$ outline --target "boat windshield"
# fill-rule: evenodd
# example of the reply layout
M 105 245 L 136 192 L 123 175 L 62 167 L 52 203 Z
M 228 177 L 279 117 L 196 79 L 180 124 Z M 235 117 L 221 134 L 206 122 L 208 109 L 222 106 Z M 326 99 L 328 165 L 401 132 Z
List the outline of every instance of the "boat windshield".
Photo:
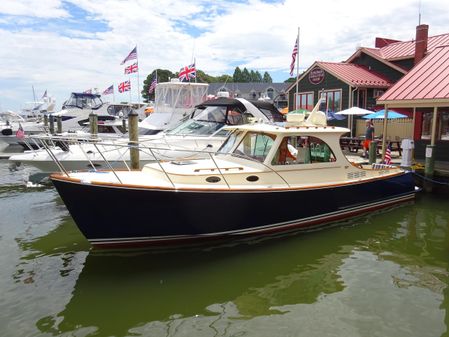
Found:
M 241 137 L 242 131 L 232 133 L 218 151 L 218 152 L 223 154 L 232 152 L 238 156 L 248 157 L 256 160 L 261 162 L 265 162 L 264 161 L 270 151 L 276 137 L 275 135 L 253 132 L 247 132 L 243 139 Z M 234 145 L 239 141 L 240 141 L 236 148 Z
M 100 108 L 103 104 L 103 103 L 99 96 L 90 94 L 72 94 L 70 98 L 64 103 L 64 108 L 71 108 L 76 107 L 82 109 L 96 109 Z
M 197 115 L 190 119 L 180 124 L 171 130 L 167 132 L 167 134 L 174 135 L 204 135 L 202 136 L 211 135 L 221 129 L 226 125 L 232 125 L 243 124 L 244 120 L 244 114 L 240 111 L 235 109 L 230 111 L 226 106 L 208 106 L 201 111 L 202 112 L 194 111 Z

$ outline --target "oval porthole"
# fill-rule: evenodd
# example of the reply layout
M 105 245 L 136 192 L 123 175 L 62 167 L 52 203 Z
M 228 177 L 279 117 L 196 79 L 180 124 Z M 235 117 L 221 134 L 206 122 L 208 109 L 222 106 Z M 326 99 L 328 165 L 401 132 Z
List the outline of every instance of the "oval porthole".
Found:
M 259 180 L 259 177 L 257 176 L 251 175 L 253 176 L 249 176 L 245 179 L 250 182 L 255 182 Z
M 214 176 L 210 176 L 206 178 L 206 181 L 210 183 L 216 183 L 220 181 L 221 181 L 220 177 Z

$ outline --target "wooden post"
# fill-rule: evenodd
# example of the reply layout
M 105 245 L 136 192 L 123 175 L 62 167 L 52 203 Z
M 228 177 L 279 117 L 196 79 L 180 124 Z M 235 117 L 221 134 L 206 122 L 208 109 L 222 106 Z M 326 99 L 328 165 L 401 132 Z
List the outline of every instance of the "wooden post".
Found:
M 382 161 L 384 161 L 386 152 L 387 131 L 388 115 L 388 107 L 389 106 L 385 105 L 385 109 L 383 125 L 383 129 L 382 148 L 382 156 L 381 154 Z
M 97 138 L 98 134 L 98 115 L 92 112 L 89 115 L 89 122 L 91 137 L 93 138 Z
M 54 116 L 50 115 L 49 122 L 49 126 L 50 134 L 53 134 L 51 135 L 55 134 L 54 120 Z
M 57 133 L 60 134 L 62 133 L 62 117 L 60 116 L 58 116 L 56 117 L 57 121 Z
M 48 115 L 46 114 L 44 114 L 44 127 L 48 127 Z
M 126 120 L 123 116 L 122 118 L 122 124 L 124 132 L 128 131 L 127 130 L 127 125 Z
M 435 145 L 428 145 L 426 146 L 425 159 L 425 177 L 430 179 L 433 178 L 434 174 L 435 150 Z M 425 191 L 428 192 L 432 192 L 432 182 L 427 180 L 424 180 L 423 186 Z
M 376 163 L 377 149 L 377 141 L 374 140 L 370 142 L 369 147 L 369 164 L 371 164 Z
M 132 109 L 128 116 L 129 139 L 130 150 L 131 168 L 132 170 L 136 170 L 140 169 L 139 149 L 138 138 L 138 114 Z

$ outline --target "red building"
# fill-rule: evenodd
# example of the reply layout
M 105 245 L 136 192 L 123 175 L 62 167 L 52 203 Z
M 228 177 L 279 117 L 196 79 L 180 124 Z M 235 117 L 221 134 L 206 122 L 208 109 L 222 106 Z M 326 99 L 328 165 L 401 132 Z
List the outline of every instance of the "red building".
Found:
M 289 110 L 300 108 L 308 109 L 315 104 L 323 92 L 327 98 L 327 108 L 335 112 L 355 106 L 372 110 L 379 110 L 385 106 L 406 114 L 413 119 L 414 127 L 413 137 L 416 145 L 415 157 L 424 157 L 425 145 L 433 141 L 437 147 L 435 159 L 449 161 L 449 96 L 446 96 L 444 88 L 448 88 L 447 84 L 449 64 L 446 64 L 446 57 L 449 57 L 449 49 L 442 46 L 449 46 L 449 34 L 428 37 L 429 25 L 419 25 L 416 30 L 416 39 L 409 41 L 400 41 L 377 37 L 374 48 L 361 47 L 344 62 L 335 63 L 327 62 L 316 62 L 298 77 L 297 81 L 288 88 Z M 435 128 L 434 140 L 432 136 L 432 127 Z

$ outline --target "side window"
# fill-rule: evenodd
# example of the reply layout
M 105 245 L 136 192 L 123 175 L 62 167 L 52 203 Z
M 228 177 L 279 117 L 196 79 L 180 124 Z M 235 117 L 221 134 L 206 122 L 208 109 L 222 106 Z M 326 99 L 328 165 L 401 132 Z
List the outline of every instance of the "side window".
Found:
M 275 136 L 264 134 L 248 132 L 243 139 L 234 152 L 235 154 L 250 157 L 259 161 L 263 162 L 268 154 L 274 142 Z
M 336 160 L 334 155 L 330 148 L 325 142 L 318 138 L 310 136 L 303 137 L 295 136 L 291 136 L 287 137 L 284 137 L 272 161 L 272 165 L 301 164 L 306 164 L 322 162 L 333 162 Z

